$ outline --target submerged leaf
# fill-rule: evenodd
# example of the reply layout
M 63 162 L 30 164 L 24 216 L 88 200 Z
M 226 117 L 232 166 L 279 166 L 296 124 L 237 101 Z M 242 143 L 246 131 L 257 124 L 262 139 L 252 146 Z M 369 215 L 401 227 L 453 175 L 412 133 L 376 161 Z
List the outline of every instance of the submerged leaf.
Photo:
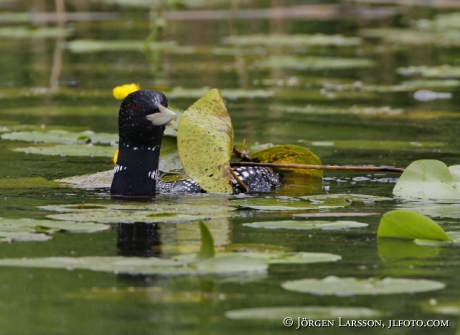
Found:
M 231 175 L 229 171 L 230 167 L 229 163 L 232 151 L 233 139 L 233 130 L 230 118 L 227 112 L 224 102 L 220 93 L 216 88 L 207 93 L 185 111 L 179 122 L 178 135 L 178 149 L 180 158 L 183 166 L 188 175 L 198 183 L 200 187 L 210 193 L 232 193 Z
M 308 293 L 319 295 L 331 295 L 342 296 L 365 295 L 407 293 L 424 292 L 438 290 L 445 288 L 445 284 L 435 281 L 420 279 L 410 279 L 394 278 L 388 277 L 383 279 L 371 278 L 366 279 L 352 278 L 339 278 L 334 276 L 330 276 L 323 279 L 304 279 L 284 282 L 282 286 L 284 289 L 297 292 Z
M 429 218 L 415 212 L 404 210 L 395 210 L 384 214 L 380 222 L 376 237 L 387 237 L 409 239 L 428 239 L 445 241 L 449 241 L 450 238 L 439 225 Z

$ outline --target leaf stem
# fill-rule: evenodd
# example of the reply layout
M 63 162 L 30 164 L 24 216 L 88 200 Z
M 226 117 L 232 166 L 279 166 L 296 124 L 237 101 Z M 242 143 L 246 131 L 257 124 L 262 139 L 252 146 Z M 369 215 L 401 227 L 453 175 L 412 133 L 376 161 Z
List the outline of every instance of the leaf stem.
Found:
M 406 170 L 402 168 L 398 168 L 387 166 L 349 166 L 327 165 L 316 165 L 294 164 L 287 164 L 267 163 L 245 162 L 232 162 L 229 164 L 233 167 L 243 166 L 264 167 L 280 168 L 297 169 L 323 170 L 329 170 L 352 171 L 363 171 L 386 172 L 392 172 L 401 173 Z
M 248 188 L 244 183 L 232 169 L 230 168 L 229 170 L 232 175 L 239 185 L 243 191 L 243 193 L 247 193 L 248 192 Z

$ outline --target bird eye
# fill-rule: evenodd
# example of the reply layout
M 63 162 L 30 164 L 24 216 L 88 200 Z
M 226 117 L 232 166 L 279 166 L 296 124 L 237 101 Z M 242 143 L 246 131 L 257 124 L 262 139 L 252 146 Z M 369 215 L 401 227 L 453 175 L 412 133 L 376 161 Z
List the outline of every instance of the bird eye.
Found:
M 138 108 L 138 104 L 134 102 L 133 101 L 132 106 L 133 110 L 136 110 Z

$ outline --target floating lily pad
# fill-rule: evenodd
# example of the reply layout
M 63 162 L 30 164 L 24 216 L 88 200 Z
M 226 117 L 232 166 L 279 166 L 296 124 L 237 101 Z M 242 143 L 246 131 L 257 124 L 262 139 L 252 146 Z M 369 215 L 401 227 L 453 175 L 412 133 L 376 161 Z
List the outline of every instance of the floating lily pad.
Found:
M 430 239 L 444 241 L 448 241 L 451 239 L 437 223 L 425 216 L 412 211 L 402 210 L 395 210 L 384 214 L 380 222 L 376 237 L 387 237 L 409 239 Z
M 54 206 L 42 206 L 41 209 L 60 212 L 63 214 L 56 214 L 48 215 L 49 219 L 78 222 L 117 223 L 128 223 L 143 222 L 147 223 L 162 222 L 187 222 L 201 220 L 205 220 L 211 218 L 223 218 L 232 216 L 233 207 L 213 205 L 172 204 L 162 204 L 156 204 L 123 205 L 113 204 L 104 206 L 87 204 L 88 205 L 83 207 L 70 205 Z
M 118 134 L 100 133 L 96 133 L 92 131 L 75 132 L 71 132 L 63 130 L 51 130 L 46 132 L 36 131 L 26 132 L 14 132 L 1 135 L 2 139 L 30 142 L 41 142 L 64 143 L 68 144 L 87 143 L 89 142 L 94 143 L 110 144 L 118 141 Z
M 445 47 L 451 47 L 460 45 L 460 31 L 456 30 L 438 31 L 433 31 L 397 28 L 377 28 L 373 29 L 364 29 L 360 30 L 359 34 L 364 37 L 377 38 L 381 38 L 387 43 L 397 44 L 405 46 L 422 45 L 435 45 Z
M 305 293 L 309 293 L 319 295 L 331 295 L 342 296 L 365 295 L 390 294 L 425 292 L 429 291 L 438 290 L 445 288 L 445 284 L 436 281 L 420 279 L 411 279 L 393 278 L 389 277 L 382 279 L 373 278 L 363 279 L 349 277 L 347 278 L 339 278 L 334 276 L 330 276 L 323 279 L 305 279 L 283 282 L 282 287 L 287 290 Z
M 434 148 L 443 147 L 448 144 L 441 142 L 419 142 L 389 141 L 361 140 L 336 140 L 334 141 L 314 141 L 309 143 L 313 146 L 326 146 L 338 148 L 368 149 L 391 149 L 395 150 L 400 149 L 400 150 L 411 149 Z M 305 144 L 307 144 L 310 142 L 301 141 Z
M 460 218 L 460 204 L 456 203 L 448 204 L 436 204 L 434 199 L 429 202 L 425 201 L 409 203 L 402 203 L 399 207 L 403 210 L 407 210 L 414 211 L 422 215 L 439 218 Z
M 91 174 L 76 176 L 65 178 L 55 180 L 55 182 L 63 183 L 68 184 L 73 187 L 87 189 L 110 188 L 113 179 L 114 173 L 113 169 L 110 170 Z
M 251 99 L 258 98 L 269 98 L 275 95 L 274 91 L 260 90 L 254 90 L 232 89 L 221 89 L 220 92 L 225 98 L 230 100 L 247 98 Z M 167 93 L 169 99 L 184 98 L 195 98 L 197 99 L 205 95 L 210 89 L 209 87 L 197 88 L 190 88 L 176 87 Z
M 354 202 L 367 204 L 376 202 L 381 201 L 392 201 L 392 198 L 377 196 L 357 194 L 322 194 L 318 195 L 304 196 L 299 197 L 299 198 L 313 202 L 317 202 L 328 201 L 333 200 L 348 201 L 352 203 Z
M 460 232 L 458 231 L 455 231 L 451 232 L 446 232 L 446 233 L 450 240 L 446 240 L 442 241 L 434 239 L 428 239 L 418 238 L 414 240 L 415 243 L 422 246 L 436 246 L 455 247 L 459 247 L 460 245 Z
M 227 112 L 224 102 L 220 93 L 216 88 L 207 93 L 185 111 L 180 120 L 177 139 L 179 155 L 183 166 L 187 174 L 205 190 L 210 193 L 232 193 L 233 190 L 231 182 L 232 176 L 229 171 L 230 167 L 229 162 L 232 154 L 233 138 L 233 130 L 230 118 Z
M 230 44 L 240 46 L 252 46 L 256 45 L 273 46 L 273 45 L 280 46 L 291 46 L 297 48 L 300 46 L 311 46 L 315 45 L 324 46 L 336 46 L 340 47 L 345 46 L 356 46 L 362 44 L 362 39 L 358 37 L 346 37 L 342 35 L 309 34 L 295 34 L 291 35 L 281 34 L 273 34 L 269 35 L 253 35 L 231 36 L 224 38 L 222 42 L 225 44 Z
M 279 111 L 290 113 L 309 114 L 332 115 L 342 114 L 345 115 L 353 115 L 374 116 L 378 116 L 399 115 L 403 113 L 403 109 L 396 108 L 392 108 L 388 106 L 378 107 L 371 107 L 355 106 L 339 108 L 335 107 L 325 106 L 320 106 L 308 105 L 304 107 L 296 106 L 274 105 L 270 106 L 270 110 L 274 110 Z
M 144 41 L 126 40 L 74 40 L 66 43 L 66 48 L 75 53 L 87 53 L 104 52 L 111 51 L 109 52 L 124 51 L 143 51 L 145 47 Z M 149 45 L 149 48 L 153 50 L 158 50 L 171 49 L 177 47 L 176 42 L 172 41 L 166 41 L 160 42 L 156 41 L 156 42 Z
M 289 56 L 271 56 L 264 60 L 259 61 L 254 65 L 264 68 L 278 68 L 298 70 L 320 70 L 329 69 L 334 70 L 338 69 L 365 68 L 372 67 L 376 64 L 372 60 L 355 58 L 343 58 L 321 57 L 306 57 L 302 58 Z
M 251 154 L 251 160 L 258 162 L 284 164 L 294 164 L 317 165 L 321 165 L 321 162 L 317 155 L 316 155 L 307 149 L 299 146 L 287 144 L 285 145 L 276 146 L 263 150 Z M 323 174 L 321 170 L 293 169 L 279 169 L 282 171 L 289 171 L 298 174 L 321 178 Z
M 65 269 L 70 270 L 79 269 L 114 273 L 119 274 L 144 275 L 191 275 L 214 274 L 261 273 L 265 273 L 269 265 L 278 263 L 276 257 L 281 258 L 283 254 L 272 255 L 272 259 L 266 259 L 269 257 L 255 257 L 249 253 L 227 253 L 225 254 L 218 254 L 214 257 L 197 262 L 195 260 L 197 255 L 193 254 L 188 257 L 177 257 L 171 260 L 155 258 L 121 257 L 84 257 L 78 258 L 62 257 L 40 258 L 0 259 L 0 266 L 36 268 L 46 268 Z M 290 256 L 296 261 L 292 263 L 311 263 L 311 258 L 307 257 L 298 257 Z M 317 256 L 315 262 L 336 261 L 340 256 L 329 254 L 331 259 L 327 260 L 324 256 L 320 261 Z M 298 261 L 303 258 L 303 262 Z
M 56 188 L 60 185 L 54 181 L 50 181 L 40 177 L 35 178 L 6 178 L 0 179 L 0 189 L 23 189 L 44 188 Z
M 248 256 L 250 254 L 238 253 L 226 253 L 222 254 L 218 254 L 211 258 L 208 258 L 194 264 L 194 268 L 201 273 L 227 273 L 250 272 L 266 272 L 268 269 L 268 264 L 265 260 Z
M 285 306 L 281 307 L 272 307 L 250 308 L 226 311 L 225 316 L 230 319 L 243 320 L 258 320 L 280 322 L 280 316 L 288 316 L 294 319 L 308 317 L 309 320 L 328 320 L 341 318 L 346 319 L 358 319 L 373 318 L 383 314 L 380 311 L 362 307 L 347 307 L 331 306 L 327 307 L 321 306 L 310 306 L 306 307 L 302 306 Z
M 409 76 L 419 75 L 426 78 L 460 78 L 460 66 L 442 65 L 440 66 L 414 66 L 398 68 L 397 72 L 402 75 Z
M 256 268 L 262 269 L 262 264 L 265 264 L 266 268 L 270 264 L 307 264 L 327 262 L 335 262 L 341 259 L 342 256 L 328 253 L 308 253 L 280 252 L 276 253 L 264 252 L 234 252 L 230 253 L 217 253 L 214 257 L 214 259 L 211 263 L 210 259 L 206 259 L 207 262 L 200 261 L 199 263 L 202 269 L 208 268 L 216 268 L 221 266 L 223 271 L 225 271 L 223 267 L 228 267 L 227 271 L 231 271 L 233 262 L 237 263 L 240 258 L 242 261 L 241 266 L 244 267 L 253 265 Z M 174 259 L 185 261 L 192 261 L 196 259 L 197 254 L 185 254 L 174 257 Z M 224 263 L 218 266 L 219 259 Z M 254 262 L 250 260 L 255 260 Z
M 436 160 L 419 160 L 410 164 L 405 171 L 400 177 L 393 190 L 394 195 L 402 198 L 437 199 L 451 200 L 460 199 L 460 192 L 450 171 L 446 165 L 440 161 Z
M 11 232 L 1 231 L 0 229 L 0 242 L 5 242 L 9 243 L 14 242 L 44 242 L 49 240 L 53 238 L 52 237 L 48 235 L 42 233 L 24 232 Z
M 18 219 L 10 219 L 0 218 L 0 232 L 5 230 L 18 229 L 24 229 L 41 232 L 46 232 L 50 233 L 61 230 L 64 231 L 77 233 L 86 232 L 88 233 L 93 232 L 97 232 L 104 231 L 110 229 L 110 226 L 101 224 L 87 223 L 74 223 L 66 221 L 42 220 L 26 219 L 28 218 Z
M 333 230 L 337 230 L 355 228 L 361 228 L 369 226 L 367 224 L 354 221 L 326 221 L 312 220 L 308 221 L 292 220 L 285 220 L 281 221 L 276 221 L 260 222 L 246 223 L 242 225 L 245 226 L 254 228 L 277 229 L 309 230 L 312 229 Z
M 98 157 L 113 157 L 114 153 L 116 149 L 112 146 L 92 145 L 76 144 L 72 145 L 68 144 L 61 144 L 63 145 L 48 146 L 44 146 L 22 147 L 13 149 L 13 151 L 22 152 L 29 154 L 35 154 L 55 156 L 75 156 Z
M 148 275 L 153 274 L 163 275 L 192 274 L 195 272 L 186 266 L 185 262 L 156 258 L 124 257 L 83 257 L 79 258 L 63 257 L 50 257 L 48 258 L 32 258 L 10 259 L 0 259 L 0 266 L 35 268 L 48 268 L 72 270 L 78 269 L 105 272 L 129 274 L 135 275 L 140 274 Z
M 315 210 L 337 208 L 345 207 L 350 205 L 350 203 L 346 201 L 339 200 L 335 200 L 322 203 L 314 203 L 294 198 L 279 197 L 281 198 L 249 198 L 234 200 L 233 199 L 232 204 L 242 208 L 248 208 L 261 210 L 274 211 L 287 211 L 310 210 Z
M 116 107 L 96 106 L 87 106 L 83 107 L 79 106 L 34 106 L 28 107 L 6 108 L 2 110 L 2 114 L 15 115 L 19 115 L 23 114 L 30 115 L 36 115 L 43 116 L 41 115 L 55 116 L 68 115 L 77 116 L 88 115 L 111 116 L 116 116 L 117 111 Z M 12 129 L 16 131 L 27 130 L 31 131 L 35 130 L 39 130 L 43 131 L 42 126 L 38 125 L 24 125 L 25 129 L 21 129 L 21 127 L 15 127 Z M 64 126 L 59 126 L 59 129 L 63 130 Z M 46 126 L 47 129 L 56 127 Z M 68 126 L 65 126 L 65 129 L 70 130 Z M 102 92 L 97 92 L 101 95 L 102 95 Z M 85 129 L 76 129 L 80 131 Z M 71 92 L 75 95 L 75 91 Z M 81 94 L 85 94 L 84 90 Z M 9 93 L 5 94 L 9 96 Z M 24 96 L 25 94 L 19 94 Z
M 15 39 L 20 39 L 51 38 L 71 36 L 72 30 L 63 28 L 55 27 L 37 27 L 17 26 L 12 27 L 4 27 L 0 28 L 0 37 L 4 38 Z

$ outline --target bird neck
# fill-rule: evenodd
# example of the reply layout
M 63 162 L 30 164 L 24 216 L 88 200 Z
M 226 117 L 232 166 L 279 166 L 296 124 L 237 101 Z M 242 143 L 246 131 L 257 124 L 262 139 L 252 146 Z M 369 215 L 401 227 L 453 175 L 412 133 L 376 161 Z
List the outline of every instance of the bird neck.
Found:
M 158 173 L 159 156 L 161 144 L 161 138 L 160 143 L 156 143 L 151 146 L 145 146 L 133 147 L 120 142 L 118 158 L 114 170 L 114 177 L 112 182 L 111 191 L 111 195 L 132 196 L 155 196 L 156 180 Z

